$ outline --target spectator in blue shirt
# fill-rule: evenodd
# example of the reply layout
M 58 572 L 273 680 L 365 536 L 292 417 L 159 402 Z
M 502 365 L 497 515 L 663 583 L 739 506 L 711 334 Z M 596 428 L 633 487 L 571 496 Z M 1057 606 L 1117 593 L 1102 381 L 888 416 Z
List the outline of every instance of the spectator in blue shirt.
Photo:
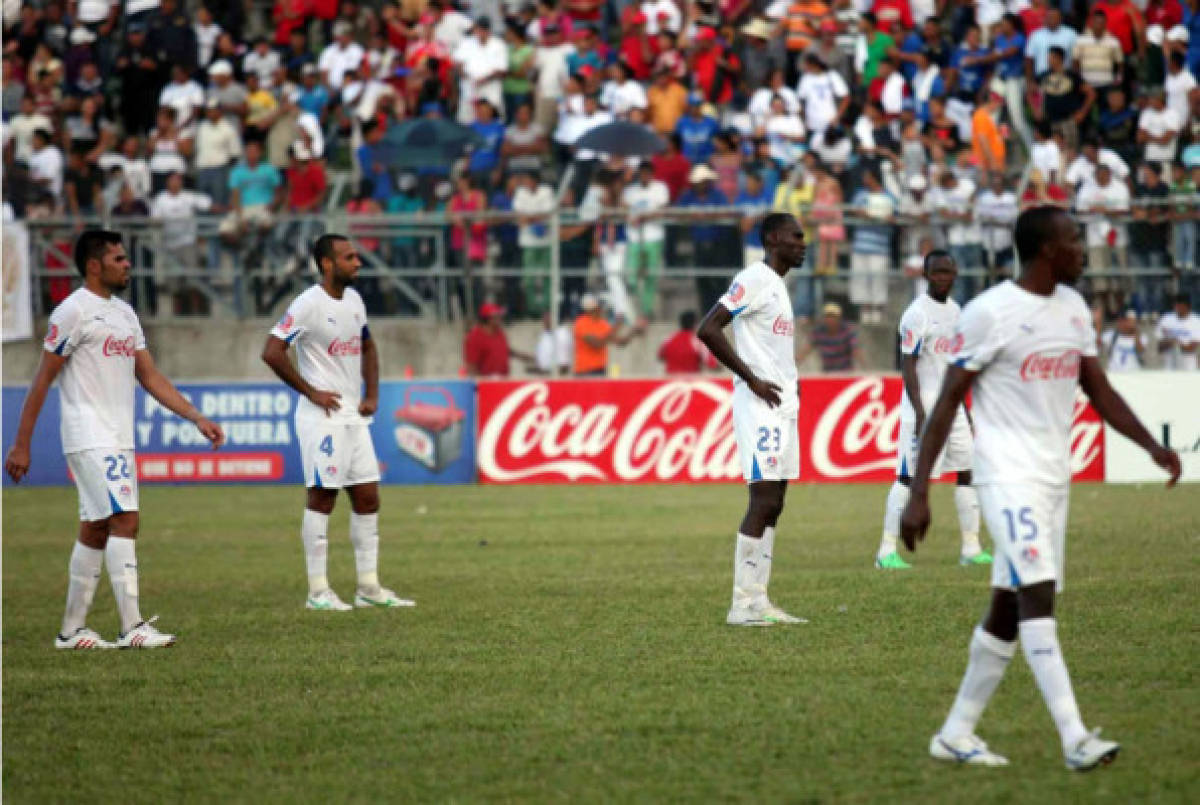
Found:
M 1025 91 L 1024 74 L 1024 56 L 1026 45 L 1023 22 L 1017 14 L 1006 13 L 1000 21 L 988 61 L 994 65 L 996 74 L 1003 82 L 1007 112 L 1013 126 L 1028 148 L 1031 143 L 1032 133 L 1024 114 Z
M 719 129 L 718 123 L 704 114 L 702 107 L 704 99 L 700 92 L 692 92 L 688 97 L 688 104 L 685 114 L 676 125 L 676 133 L 680 135 L 682 142 L 682 154 L 693 164 L 704 163 L 714 151 L 713 138 Z
M 394 184 L 381 142 L 385 131 L 372 119 L 362 125 L 363 144 L 356 150 L 356 157 L 359 169 L 364 180 L 370 182 L 372 186 L 371 197 L 380 203 L 381 207 L 386 208 L 388 200 L 395 194 Z
M 1069 67 L 1069 58 L 1073 50 L 1078 34 L 1074 29 L 1063 25 L 1062 10 L 1052 3 L 1046 12 L 1045 25 L 1028 36 L 1025 52 L 1026 61 L 1025 68 L 1026 81 L 1030 80 L 1050 70 L 1049 56 L 1051 47 L 1060 47 L 1067 56 L 1067 61 L 1065 65 Z
M 739 225 L 743 236 L 743 263 L 747 265 L 762 260 L 765 254 L 759 224 L 762 217 L 772 207 L 773 193 L 767 193 L 763 180 L 757 173 L 750 172 L 745 175 L 745 187 L 737 196 L 735 204 L 745 213 Z
M 295 100 L 296 104 L 301 110 L 313 114 L 324 125 L 326 121 L 326 115 L 330 100 L 330 94 L 327 88 L 320 83 L 317 68 L 312 64 L 306 64 L 301 68 L 302 86 L 298 88 Z
M 964 103 L 974 107 L 976 98 L 990 71 L 990 66 L 987 61 L 991 51 L 981 45 L 981 34 L 978 25 L 972 24 L 967 28 L 965 40 L 953 53 L 950 64 L 956 71 L 956 78 L 954 92 L 955 97 Z
M 485 188 L 497 185 L 499 180 L 498 169 L 500 161 L 500 153 L 505 133 L 504 124 L 497 119 L 495 107 L 485 98 L 479 97 L 475 103 L 475 121 L 469 126 L 483 140 L 471 154 L 468 166 L 469 171 L 480 186 Z
M 730 276 L 738 270 L 741 257 L 740 238 L 736 228 L 719 222 L 720 213 L 697 211 L 691 218 L 696 222 L 690 227 L 693 250 L 693 264 L 703 272 L 696 281 L 702 309 L 708 310 L 718 301 L 727 284 L 728 277 L 714 273 L 713 269 L 722 269 Z M 698 164 L 693 167 L 689 175 L 689 188 L 684 191 L 676 203 L 681 207 L 727 207 L 728 200 L 715 185 L 717 174 L 708 165 Z

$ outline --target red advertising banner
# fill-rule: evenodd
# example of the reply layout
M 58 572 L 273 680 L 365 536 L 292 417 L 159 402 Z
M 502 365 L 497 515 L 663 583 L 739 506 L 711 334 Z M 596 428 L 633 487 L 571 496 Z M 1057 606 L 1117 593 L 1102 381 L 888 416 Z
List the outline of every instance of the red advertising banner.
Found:
M 478 383 L 478 464 L 481 483 L 648 483 L 742 481 L 731 417 L 732 385 L 724 377 L 647 380 L 482 381 Z M 802 453 L 801 481 L 822 483 L 887 481 L 894 476 L 902 387 L 899 376 L 802 378 L 801 411 L 797 422 Z M 1103 480 L 1103 429 L 1098 415 L 1081 399 L 1072 432 L 1072 460 L 1076 480 Z

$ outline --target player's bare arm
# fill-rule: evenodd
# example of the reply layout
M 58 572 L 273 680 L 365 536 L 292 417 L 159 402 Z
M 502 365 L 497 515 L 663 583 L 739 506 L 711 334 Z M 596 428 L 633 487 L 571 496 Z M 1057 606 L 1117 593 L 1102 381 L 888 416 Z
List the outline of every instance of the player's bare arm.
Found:
M 949 366 L 940 394 L 921 434 L 917 464 L 910 486 L 910 498 L 901 520 L 901 537 L 905 545 L 910 551 L 915 550 L 916 542 L 924 539 L 931 519 L 928 503 L 928 484 L 933 467 L 946 442 L 959 407 L 963 405 L 967 393 L 977 373 L 955 366 Z
M 272 335 L 267 338 L 261 358 L 283 382 L 323 410 L 329 415 L 340 408 L 340 395 L 336 392 L 317 390 L 303 379 L 288 357 L 288 343 Z M 378 378 L 376 372 L 376 384 Z
M 31 461 L 30 450 L 33 431 L 51 385 L 66 364 L 68 358 L 49 352 L 44 352 L 27 396 L 24 402 L 15 439 L 6 457 L 5 469 L 15 483 L 19 483 L 28 471 Z
M 372 416 L 378 408 L 379 390 L 379 364 L 378 351 L 374 340 L 368 336 L 364 336 L 362 344 L 361 366 L 365 390 L 364 396 L 359 406 L 359 413 L 363 416 Z
M 152 397 L 170 411 L 195 424 L 197 428 L 211 443 L 214 450 L 218 449 L 224 444 L 225 436 L 220 426 L 203 416 L 175 387 L 157 368 L 148 350 L 143 349 L 136 352 L 134 358 L 135 376 L 139 383 Z
M 765 401 L 772 408 L 777 407 L 781 401 L 780 394 L 781 388 L 776 384 L 761 379 L 754 375 L 738 355 L 724 334 L 724 329 L 733 319 L 732 313 L 718 302 L 708 313 L 700 325 L 697 335 L 718 361 L 745 382 L 754 394 Z
M 1157 442 L 1132 411 L 1122 396 L 1113 389 L 1097 357 L 1084 357 L 1081 364 L 1080 385 L 1099 415 L 1119 432 L 1144 449 L 1158 465 L 1169 473 L 1167 488 L 1173 487 L 1180 477 L 1182 470 L 1180 458 L 1175 452 Z
M 921 401 L 920 390 L 920 383 L 917 373 L 918 355 L 903 355 L 901 371 L 905 395 L 907 396 L 914 411 L 915 421 L 914 433 L 919 435 L 923 426 L 926 416 L 926 412 Z

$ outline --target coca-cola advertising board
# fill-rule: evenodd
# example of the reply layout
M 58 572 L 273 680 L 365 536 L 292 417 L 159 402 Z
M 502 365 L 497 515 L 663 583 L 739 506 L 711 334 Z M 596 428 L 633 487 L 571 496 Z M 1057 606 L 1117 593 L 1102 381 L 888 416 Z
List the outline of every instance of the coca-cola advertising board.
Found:
M 723 482 L 742 481 L 731 419 L 732 385 L 723 377 L 654 380 L 538 381 L 486 381 L 478 383 L 478 478 L 485 483 L 628 483 Z M 887 481 L 894 476 L 902 387 L 899 376 L 809 377 L 801 380 L 801 411 L 797 422 L 802 453 L 801 481 L 831 483 Z M 1081 399 L 1072 432 L 1072 461 L 1076 480 L 1104 480 L 1104 433 L 1099 416 Z

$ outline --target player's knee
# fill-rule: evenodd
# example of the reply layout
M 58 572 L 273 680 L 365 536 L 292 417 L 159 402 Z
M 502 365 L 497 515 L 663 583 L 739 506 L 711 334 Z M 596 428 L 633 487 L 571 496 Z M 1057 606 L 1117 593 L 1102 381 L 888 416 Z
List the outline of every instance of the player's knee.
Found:
M 1006 642 L 1011 642 L 1017 639 L 1019 626 L 1018 621 L 1018 601 L 1017 594 L 1011 590 L 994 589 L 991 603 L 982 624 L 984 631 Z
M 351 501 L 354 513 L 362 515 L 375 514 L 380 510 L 380 498 L 377 490 L 352 492 Z
M 110 531 L 109 526 L 109 519 L 99 521 L 85 522 L 80 523 L 79 542 L 89 548 L 102 551 L 106 546 Z
M 1019 588 L 1017 595 L 1020 621 L 1052 617 L 1054 612 L 1055 582 L 1051 580 Z
M 327 515 L 332 514 L 336 500 L 336 490 L 330 490 L 314 487 L 308 489 L 307 496 L 306 508 L 312 511 Z
M 140 523 L 138 512 L 132 512 L 124 512 L 111 516 L 108 521 L 108 531 L 110 535 L 130 539 L 137 539 Z

